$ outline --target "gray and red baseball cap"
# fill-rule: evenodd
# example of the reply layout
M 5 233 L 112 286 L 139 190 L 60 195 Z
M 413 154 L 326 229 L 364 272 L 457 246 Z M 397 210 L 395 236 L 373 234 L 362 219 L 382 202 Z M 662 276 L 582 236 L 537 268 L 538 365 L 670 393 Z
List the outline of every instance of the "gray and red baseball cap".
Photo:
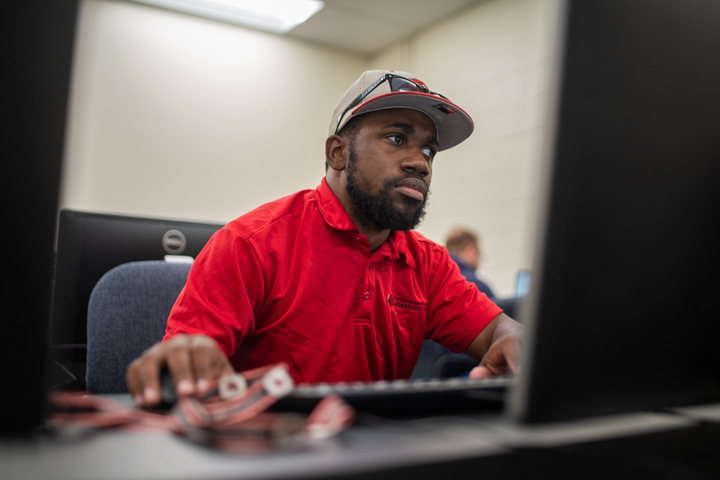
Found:
M 460 143 L 469 137 L 473 131 L 474 124 L 470 116 L 462 109 L 440 94 L 430 91 L 424 83 L 413 74 L 407 72 L 388 70 L 373 70 L 364 72 L 339 100 L 333 113 L 329 128 L 329 135 L 339 133 L 349 120 L 363 114 L 384 109 L 405 108 L 419 111 L 427 115 L 435 124 L 437 133 L 439 151 L 448 149 Z

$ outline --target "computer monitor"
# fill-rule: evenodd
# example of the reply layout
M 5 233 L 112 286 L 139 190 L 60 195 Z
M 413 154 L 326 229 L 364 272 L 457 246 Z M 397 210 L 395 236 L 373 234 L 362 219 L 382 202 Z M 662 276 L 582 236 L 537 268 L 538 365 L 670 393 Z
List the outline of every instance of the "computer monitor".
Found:
M 720 216 L 720 2 L 713 0 L 581 0 L 565 2 L 563 47 L 558 73 L 559 87 L 548 149 L 546 202 L 527 310 L 520 313 L 528 327 L 520 383 L 510 397 L 510 412 L 524 422 L 542 422 L 645 409 L 658 409 L 720 400 L 720 274 L 720 242 L 717 233 Z
M 179 255 L 196 257 L 213 234 L 224 225 L 219 224 L 83 212 L 65 209 L 60 212 L 56 256 L 56 267 L 53 285 L 53 303 L 50 336 L 51 345 L 56 349 L 61 346 L 85 348 L 86 340 L 86 325 L 88 301 L 95 285 L 106 272 L 119 265 L 134 261 L 161 260 L 168 255 Z
M 519 270 L 516 277 L 515 294 L 515 298 L 524 297 L 529 294 L 531 281 L 531 271 L 527 270 Z

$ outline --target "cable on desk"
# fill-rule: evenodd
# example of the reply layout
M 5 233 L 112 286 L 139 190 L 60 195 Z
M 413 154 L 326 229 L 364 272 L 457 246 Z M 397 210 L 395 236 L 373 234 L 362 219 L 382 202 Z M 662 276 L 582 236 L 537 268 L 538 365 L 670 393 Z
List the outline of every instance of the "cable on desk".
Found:
M 54 409 L 48 417 L 48 425 L 59 430 L 65 427 L 89 431 L 110 428 L 134 431 L 166 431 L 181 435 L 193 441 L 208 444 L 227 450 L 254 450 L 271 448 L 274 442 L 293 436 L 302 436 L 313 439 L 329 438 L 348 428 L 355 419 L 355 411 L 338 396 L 328 396 L 306 417 L 299 414 L 266 412 L 267 408 L 291 391 L 294 386 L 286 364 L 277 364 L 232 375 L 230 379 L 224 378 L 215 384 L 208 395 L 202 399 L 181 397 L 169 412 L 152 411 L 125 406 L 122 402 L 82 392 L 50 392 L 49 400 Z M 242 380 L 233 377 L 241 376 Z

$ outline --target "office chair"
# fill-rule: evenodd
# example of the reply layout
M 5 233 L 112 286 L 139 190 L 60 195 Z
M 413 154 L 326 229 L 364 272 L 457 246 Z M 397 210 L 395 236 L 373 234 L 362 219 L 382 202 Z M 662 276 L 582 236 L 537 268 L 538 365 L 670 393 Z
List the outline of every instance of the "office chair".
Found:
M 92 292 L 88 305 L 86 382 L 88 393 L 127 393 L 125 374 L 126 367 L 148 348 L 163 338 L 169 313 L 174 303 L 185 284 L 191 265 L 190 263 L 170 263 L 163 261 L 144 261 L 123 264 L 107 272 L 98 282 Z
M 422 347 L 416 366 L 410 379 L 449 378 L 467 375 L 471 369 L 478 365 L 478 362 L 463 353 L 459 353 L 453 354 L 446 348 L 430 340 L 425 340 Z M 503 309 L 504 313 L 516 320 L 519 307 L 520 298 L 513 297 L 494 301 L 498 306 Z

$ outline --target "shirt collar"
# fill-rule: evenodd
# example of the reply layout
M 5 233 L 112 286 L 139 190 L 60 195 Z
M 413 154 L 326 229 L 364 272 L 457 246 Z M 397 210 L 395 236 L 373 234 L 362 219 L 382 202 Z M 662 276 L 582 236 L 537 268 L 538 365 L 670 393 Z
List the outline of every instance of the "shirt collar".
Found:
M 359 233 L 357 227 L 338 199 L 327 184 L 326 180 L 324 177 L 316 190 L 316 196 L 319 210 L 324 219 L 329 226 L 336 230 L 349 231 L 355 233 Z
M 408 244 L 408 237 L 412 235 L 412 232 L 398 231 L 393 231 L 388 239 L 385 243 L 378 251 L 382 250 L 383 248 L 388 247 L 390 252 L 387 256 L 393 259 L 397 259 L 402 256 L 405 263 L 409 268 L 415 268 L 416 265 Z
M 326 223 L 335 230 L 344 231 L 355 234 L 359 234 L 359 230 L 338 199 L 327 184 L 326 180 L 324 177 L 316 190 L 316 195 L 318 208 Z M 402 256 L 406 265 L 411 268 L 415 268 L 415 263 L 414 258 L 409 248 L 407 236 L 412 235 L 412 232 L 397 231 L 393 231 L 386 242 L 375 253 L 395 260 Z

